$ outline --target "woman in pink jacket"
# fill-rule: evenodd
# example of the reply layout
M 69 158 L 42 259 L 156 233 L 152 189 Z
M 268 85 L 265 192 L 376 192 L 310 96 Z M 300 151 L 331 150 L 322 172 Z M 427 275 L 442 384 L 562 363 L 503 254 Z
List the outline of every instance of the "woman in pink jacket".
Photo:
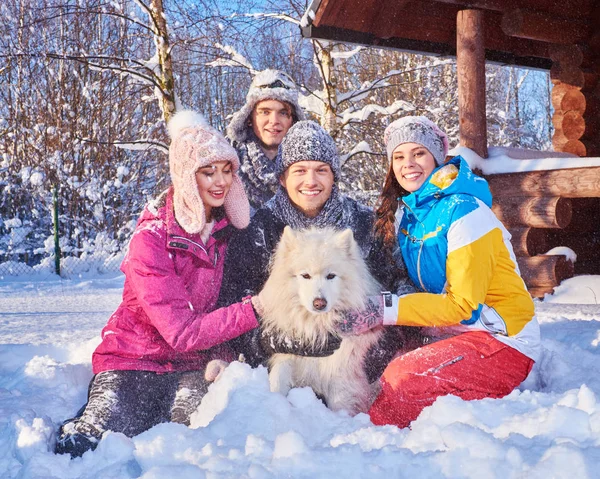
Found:
M 123 300 L 102 331 L 102 341 L 93 354 L 92 361 L 94 376 L 90 384 L 87 403 L 75 418 L 65 421 L 58 432 L 56 451 L 76 457 L 95 447 L 105 431 L 121 432 L 132 437 L 159 423 L 169 421 L 187 424 L 207 390 L 208 384 L 204 377 L 205 366 L 212 359 L 233 360 L 234 355 L 225 342 L 251 330 L 258 330 L 254 343 L 262 355 L 283 352 L 313 355 L 331 354 L 332 350 L 302 351 L 294 349 L 294 343 L 281 338 L 264 338 L 250 299 L 214 310 L 219 293 L 228 238 L 232 227 L 245 228 L 249 222 L 249 203 L 237 173 L 240 164 L 235 151 L 222 135 L 208 125 L 200 115 L 188 110 L 175 115 L 169 126 L 171 141 L 169 159 L 172 186 L 143 210 L 121 268 L 125 275 Z

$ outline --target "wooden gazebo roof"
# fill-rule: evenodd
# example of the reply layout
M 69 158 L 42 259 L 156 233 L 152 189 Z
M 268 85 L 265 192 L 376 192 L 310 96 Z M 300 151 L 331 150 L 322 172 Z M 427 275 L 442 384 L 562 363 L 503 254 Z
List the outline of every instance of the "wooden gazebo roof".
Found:
M 302 33 L 306 37 L 397 49 L 417 53 L 457 57 L 460 144 L 470 148 L 483 157 L 487 156 L 485 89 L 485 62 L 491 62 L 549 70 L 553 86 L 552 95 L 554 134 L 553 149 L 583 156 L 600 156 L 600 0 L 314 0 L 306 15 Z M 532 295 L 541 296 L 572 274 L 600 274 L 600 257 L 597 252 L 600 236 L 597 219 L 600 214 L 600 167 L 498 175 L 488 179 L 495 199 L 495 212 L 511 232 L 519 266 Z M 540 254 L 555 246 L 569 246 L 580 256 L 575 266 L 562 256 Z
M 548 69 L 552 68 L 552 46 L 578 44 L 592 59 L 600 53 L 600 0 L 378 0 L 314 0 L 310 8 L 314 13 L 312 24 L 304 29 L 304 36 L 382 47 L 388 47 L 411 52 L 444 55 L 456 55 L 457 13 L 465 9 L 476 9 L 484 12 L 484 36 L 485 56 L 487 61 L 537 68 Z
M 485 118 L 485 61 L 549 70 L 554 87 L 552 98 L 555 113 L 553 119 L 555 129 L 553 149 L 583 156 L 600 156 L 600 0 L 313 0 L 305 18 L 309 20 L 302 30 L 304 37 L 316 38 L 389 48 L 418 53 L 457 57 L 460 131 L 461 144 L 475 150 L 483 157 L 487 156 L 487 144 Z

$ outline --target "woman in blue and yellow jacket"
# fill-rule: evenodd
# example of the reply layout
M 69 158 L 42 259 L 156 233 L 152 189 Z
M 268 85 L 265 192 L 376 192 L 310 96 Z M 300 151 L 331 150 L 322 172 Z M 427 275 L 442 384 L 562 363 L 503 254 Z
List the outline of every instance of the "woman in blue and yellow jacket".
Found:
M 392 424 L 405 427 L 439 396 L 452 394 L 466 400 L 506 396 L 526 378 L 539 354 L 540 345 L 539 326 L 534 315 L 534 305 L 521 277 L 510 242 L 510 235 L 491 210 L 491 194 L 486 181 L 472 173 L 466 162 L 459 156 L 444 162 L 448 149 L 447 135 L 427 118 L 410 116 L 395 120 L 385 131 L 384 139 L 391 164 L 382 192 L 375 232 L 389 248 L 399 248 L 412 280 L 421 291 L 399 297 L 389 293 L 371 299 L 366 311 L 349 313 L 341 330 L 358 333 L 379 324 L 422 327 L 433 336 L 431 343 L 397 357 L 388 366 L 381 379 L 382 390 L 369 412 L 374 424 Z

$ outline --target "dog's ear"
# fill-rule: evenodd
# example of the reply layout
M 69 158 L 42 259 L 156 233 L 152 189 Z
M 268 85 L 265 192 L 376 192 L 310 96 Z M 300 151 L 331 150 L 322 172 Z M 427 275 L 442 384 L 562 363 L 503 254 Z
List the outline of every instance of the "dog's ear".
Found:
M 355 245 L 354 237 L 353 233 L 351 229 L 346 229 L 337 235 L 336 241 L 336 245 L 340 248 L 345 251 L 350 255 L 354 251 Z
M 291 249 L 295 246 L 297 238 L 295 233 L 290 226 L 286 225 L 284 228 L 280 241 L 281 246 L 287 250 Z

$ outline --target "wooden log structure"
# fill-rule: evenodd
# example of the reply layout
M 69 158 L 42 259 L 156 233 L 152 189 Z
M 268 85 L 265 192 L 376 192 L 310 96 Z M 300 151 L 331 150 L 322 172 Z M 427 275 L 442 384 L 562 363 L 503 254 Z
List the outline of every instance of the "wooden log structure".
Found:
M 539 255 L 532 257 L 517 257 L 517 262 L 519 266 L 521 274 L 525 282 L 528 287 L 545 287 L 558 285 L 564 280 L 572 277 L 574 273 L 574 267 L 572 262 L 566 259 L 564 255 Z
M 557 197 L 533 197 L 511 196 L 504 196 L 496 199 L 493 205 L 492 209 L 498 218 L 507 227 L 522 225 L 537 228 L 564 228 L 570 223 L 572 215 L 571 201 L 567 198 Z
M 589 28 L 586 22 L 576 20 L 529 9 L 514 9 L 504 13 L 502 21 L 502 28 L 507 35 L 526 39 L 542 41 L 554 44 L 573 44 L 586 38 L 589 34 Z
M 544 229 L 540 229 L 523 226 L 514 226 L 508 229 L 511 235 L 511 243 L 516 257 L 529 257 L 544 253 L 549 250 L 547 240 L 548 235 Z
M 533 298 L 543 298 L 545 294 L 552 294 L 554 290 L 555 286 L 545 286 L 543 287 L 528 287 L 528 291 Z
M 486 106 L 484 31 L 484 19 L 483 12 L 479 10 L 460 10 L 457 16 L 457 51 L 458 103 L 461 114 L 459 120 L 460 144 L 473 150 L 482 158 L 487 158 L 488 154 L 487 147 L 487 135 Z
M 560 82 L 552 88 L 551 97 L 553 107 L 557 110 L 569 112 L 571 111 L 583 114 L 586 108 L 586 100 L 585 96 L 580 89 L 576 88 L 568 84 Z
M 583 156 L 600 156 L 600 0 L 419 0 L 323 0 L 315 4 L 313 20 L 307 36 L 333 41 L 342 41 L 427 54 L 457 57 L 460 145 L 469 147 L 482 157 L 487 157 L 485 90 L 485 61 L 549 70 L 553 88 L 552 95 L 554 136 L 553 147 L 557 151 Z M 600 271 L 600 226 L 600 167 L 591 167 L 491 175 L 487 177 L 494 199 L 494 210 L 512 235 L 513 246 L 524 279 L 534 297 L 543 295 L 573 273 L 573 265 L 562 256 L 539 256 L 555 246 L 570 246 L 579 256 L 574 268 L 594 263 L 595 275 Z M 598 206 L 597 210 L 585 206 L 590 201 Z
M 487 180 L 495 200 L 509 196 L 558 196 L 568 198 L 595 198 L 600 197 L 600 167 L 591 167 L 587 168 L 578 168 L 555 170 L 525 172 L 501 174 L 489 176 Z

